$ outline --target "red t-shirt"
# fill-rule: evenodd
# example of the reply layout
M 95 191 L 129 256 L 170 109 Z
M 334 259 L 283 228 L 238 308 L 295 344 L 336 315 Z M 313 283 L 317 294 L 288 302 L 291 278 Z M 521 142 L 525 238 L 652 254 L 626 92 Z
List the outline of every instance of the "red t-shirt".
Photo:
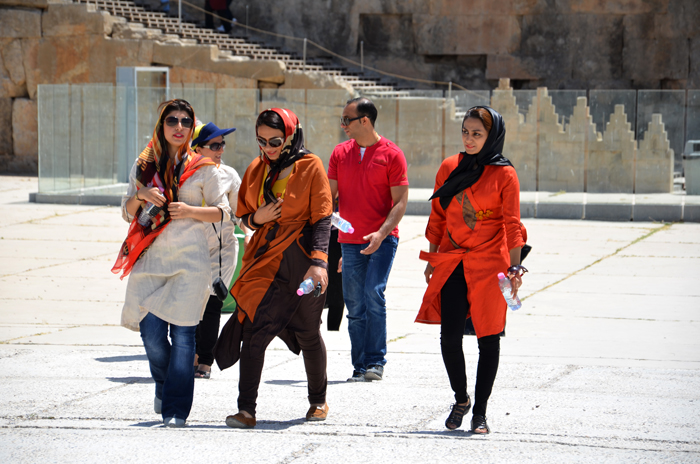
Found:
M 364 158 L 360 158 L 360 147 L 353 138 L 336 146 L 329 160 L 328 178 L 338 182 L 339 202 L 339 215 L 350 222 L 355 232 L 351 234 L 340 232 L 338 241 L 342 243 L 367 244 L 363 237 L 380 229 L 393 205 L 391 187 L 408 185 L 407 172 L 407 164 L 404 154 L 395 144 L 381 136 L 379 141 L 365 150 Z M 398 226 L 390 233 L 398 238 Z

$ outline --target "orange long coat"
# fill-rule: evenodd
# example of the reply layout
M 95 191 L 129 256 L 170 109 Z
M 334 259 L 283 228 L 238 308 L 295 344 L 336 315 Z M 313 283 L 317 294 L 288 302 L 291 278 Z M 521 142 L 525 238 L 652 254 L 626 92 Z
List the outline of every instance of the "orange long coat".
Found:
M 263 298 L 277 275 L 283 258 L 283 254 L 296 240 L 297 244 L 302 238 L 302 229 L 308 224 L 312 224 L 332 214 L 332 202 L 329 183 L 322 162 L 316 155 L 308 154 L 295 162 L 288 180 L 280 217 L 277 221 L 267 223 L 255 233 L 244 254 L 240 274 L 230 292 L 237 302 L 239 321 L 242 323 L 246 315 L 253 321 Z M 261 186 L 266 174 L 266 166 L 258 156 L 251 164 L 246 171 L 241 184 L 236 214 L 239 218 L 257 211 Z M 319 251 L 313 251 L 306 257 L 327 262 L 327 254 Z M 273 240 L 268 242 L 268 233 L 275 224 L 280 224 Z M 297 287 L 307 269 L 303 269 L 300 275 L 288 277 L 298 279 Z M 298 302 L 294 293 L 290 298 L 290 304 Z M 267 247 L 265 251 L 261 253 L 262 247 Z
M 432 209 L 425 235 L 430 243 L 439 245 L 437 253 L 420 252 L 420 258 L 431 263 L 434 271 L 424 297 L 416 322 L 434 324 L 439 324 L 441 320 L 441 289 L 461 260 L 463 264 L 470 312 L 476 333 L 479 338 L 504 331 L 507 306 L 498 286 L 497 273 L 506 271 L 510 264 L 509 250 L 524 245 L 523 232 L 520 221 L 519 184 L 515 169 L 509 166 L 485 166 L 483 174 L 475 184 L 455 196 L 445 211 L 437 198 L 432 200 Z M 457 166 L 463 155 L 458 154 L 444 160 L 436 176 L 435 191 L 439 188 Z

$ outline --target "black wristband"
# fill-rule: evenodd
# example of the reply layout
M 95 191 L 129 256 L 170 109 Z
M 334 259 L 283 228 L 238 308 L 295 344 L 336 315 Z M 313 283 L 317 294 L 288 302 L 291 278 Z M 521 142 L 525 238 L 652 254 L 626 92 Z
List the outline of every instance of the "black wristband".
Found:
M 510 275 L 510 273 L 517 275 L 522 276 L 524 273 L 529 272 L 524 266 L 520 265 L 513 265 L 515 266 L 510 266 L 507 271 Z

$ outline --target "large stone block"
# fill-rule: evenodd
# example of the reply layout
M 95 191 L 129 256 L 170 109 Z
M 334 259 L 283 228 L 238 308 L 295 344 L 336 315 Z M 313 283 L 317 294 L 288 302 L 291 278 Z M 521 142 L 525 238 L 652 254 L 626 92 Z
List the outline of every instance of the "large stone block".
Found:
M 690 57 L 690 66 L 687 84 L 688 88 L 695 89 L 700 88 L 700 37 L 689 39 Z
M 590 13 L 614 15 L 654 13 L 662 13 L 667 11 L 669 3 L 675 0 L 567 0 L 558 4 L 559 8 L 564 12 L 579 13 Z
M 13 100 L 12 109 L 12 132 L 14 157 L 23 165 L 32 165 L 36 166 L 38 158 L 38 136 L 37 113 L 37 101 L 22 98 L 18 98 Z M 20 158 L 26 161 L 19 161 Z
M 37 84 L 41 83 L 41 72 L 39 68 L 39 63 L 38 54 L 40 39 L 36 38 L 29 39 L 25 39 L 21 41 L 22 48 L 23 64 L 25 72 L 26 85 L 27 93 L 30 98 L 36 98 Z
M 690 50 L 688 38 L 678 38 L 676 39 L 650 39 L 626 40 L 622 55 L 623 63 L 623 77 L 629 79 L 637 81 L 650 81 L 666 79 L 687 79 L 689 72 L 689 56 Z
M 490 54 L 487 58 L 486 79 L 490 80 L 495 79 L 507 78 L 521 80 L 525 80 L 538 79 L 539 75 L 537 68 L 537 64 L 532 57 L 521 57 L 507 54 L 503 55 L 496 55 Z
M 12 128 L 12 99 L 7 97 L 0 97 L 0 156 L 5 156 L 10 157 L 13 153 Z
M 81 4 L 51 4 L 42 17 L 42 31 L 44 37 L 63 36 L 75 36 L 104 34 L 104 19 L 102 14 L 96 11 L 94 4 Z
M 517 51 L 521 40 L 521 28 L 516 16 L 498 15 L 461 15 L 449 16 L 413 15 L 413 31 L 416 53 L 420 55 L 462 55 L 485 54 L 505 54 Z M 470 31 L 469 40 L 455 40 L 455 31 L 466 31 Z M 478 23 L 478 27 L 473 26 Z
M 219 51 L 216 46 L 204 45 L 187 45 L 171 43 L 154 43 L 153 48 L 153 63 L 171 66 L 176 66 L 255 79 L 259 81 L 270 82 L 280 84 L 284 83 L 286 67 L 282 61 L 263 61 L 240 57 L 226 57 L 219 60 Z
M 518 15 L 531 14 L 545 12 L 547 8 L 546 2 L 542 2 L 538 0 L 503 0 L 499 1 L 485 0 L 472 0 L 468 1 L 460 0 L 439 0 L 437 1 L 424 2 L 428 7 L 428 13 L 434 15 L 452 16 L 453 15 L 480 15 L 484 14 L 497 15 Z
M 0 10 L 0 38 L 6 37 L 11 38 L 29 38 L 41 36 L 41 11 L 36 11 L 21 9 L 16 9 L 4 8 Z
M 9 78 L 13 84 L 21 89 L 25 86 L 26 79 L 23 62 L 21 42 L 20 39 L 15 39 L 3 46 L 1 50 L 2 58 L 2 62 Z M 18 96 L 16 95 L 8 95 L 11 96 Z
M 305 73 L 298 71 L 286 71 L 284 74 L 284 84 L 279 88 L 284 89 L 307 89 L 330 90 L 343 90 L 351 94 L 354 92 L 352 86 L 334 76 L 330 76 L 324 73 L 310 71 Z
M 21 43 L 20 39 L 0 39 L 0 98 L 27 96 L 27 91 L 25 81 L 24 67 L 22 62 Z M 19 57 L 19 64 L 16 62 Z
M 187 83 L 210 84 L 217 88 L 236 89 L 253 89 L 257 88 L 257 82 L 253 79 L 238 77 L 215 73 L 178 67 L 174 67 L 170 69 L 169 76 L 171 85 L 177 83 L 183 84 Z
M 7 7 L 12 7 L 17 6 L 25 8 L 31 8 L 44 9 L 48 8 L 49 0 L 0 0 L 0 5 Z M 57 3 L 60 1 L 67 2 L 71 0 L 50 0 Z

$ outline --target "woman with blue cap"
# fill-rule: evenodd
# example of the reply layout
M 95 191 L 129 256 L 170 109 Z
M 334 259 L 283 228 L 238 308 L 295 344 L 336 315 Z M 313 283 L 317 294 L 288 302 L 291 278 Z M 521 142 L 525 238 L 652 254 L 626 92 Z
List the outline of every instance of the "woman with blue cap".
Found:
M 212 283 L 221 275 L 221 281 L 229 288 L 237 261 L 238 249 L 238 241 L 234 234 L 235 230 L 235 212 L 241 180 L 237 172 L 231 167 L 224 164 L 222 158 L 226 144 L 224 137 L 236 130 L 235 128 L 221 129 L 212 122 L 205 124 L 200 124 L 195 127 L 192 144 L 192 149 L 197 153 L 215 162 L 226 195 L 232 211 L 231 220 L 213 224 L 205 229 L 210 252 L 212 277 Z M 202 319 L 197 328 L 196 337 L 195 378 L 209 379 L 214 358 L 213 350 L 218 338 L 223 301 L 216 294 L 212 287 Z

